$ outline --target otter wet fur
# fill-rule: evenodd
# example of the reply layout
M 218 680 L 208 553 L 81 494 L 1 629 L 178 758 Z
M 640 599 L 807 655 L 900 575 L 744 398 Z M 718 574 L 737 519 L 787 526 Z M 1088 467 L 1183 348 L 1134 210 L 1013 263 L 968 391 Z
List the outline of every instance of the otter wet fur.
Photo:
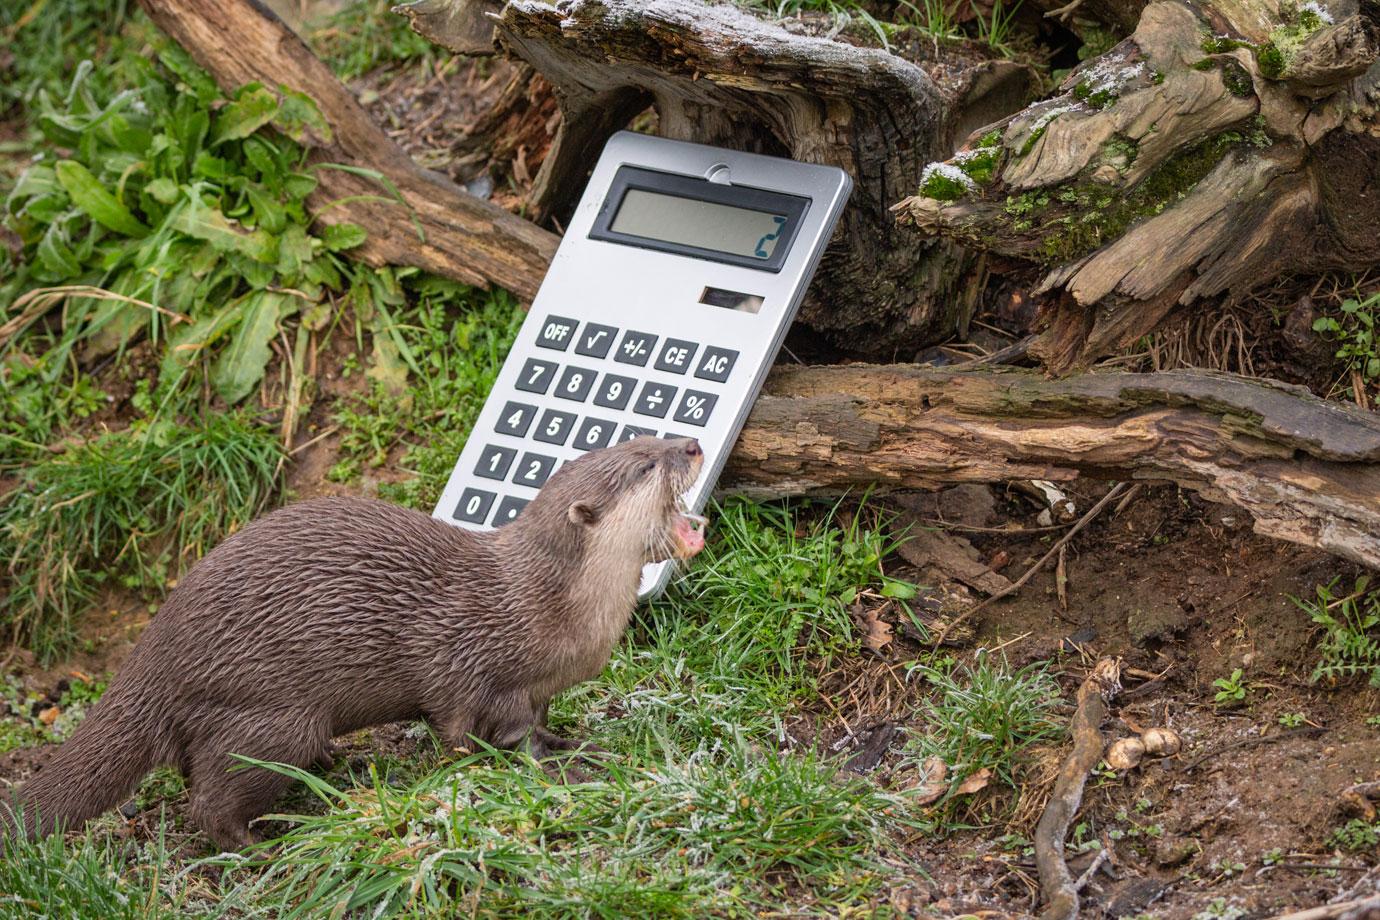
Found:
M 600 673 L 633 612 L 644 563 L 694 556 L 703 546 L 703 535 L 678 503 L 699 473 L 704 457 L 696 440 L 641 437 L 563 465 L 514 523 L 492 532 L 466 531 L 412 510 L 369 499 L 327 498 L 290 505 L 256 520 L 197 563 L 167 599 L 86 721 L 14 798 L 29 834 L 74 827 L 121 802 L 149 770 L 162 765 L 177 767 L 188 781 L 191 819 L 220 847 L 234 850 L 255 841 L 249 822 L 267 812 L 291 781 L 274 772 L 242 765 L 232 753 L 304 768 L 330 760 L 331 737 L 380 723 L 425 718 L 450 747 L 465 747 L 472 737 L 501 748 L 525 748 L 536 758 L 579 747 L 545 729 L 546 709 L 552 695 Z M 11 809 L 0 804 L 0 830 L 16 831 Z

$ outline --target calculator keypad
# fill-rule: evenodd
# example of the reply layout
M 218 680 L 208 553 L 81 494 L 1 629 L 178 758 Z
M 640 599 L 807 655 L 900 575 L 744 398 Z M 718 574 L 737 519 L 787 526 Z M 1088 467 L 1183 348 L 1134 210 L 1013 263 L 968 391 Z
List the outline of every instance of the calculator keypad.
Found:
M 543 486 L 562 461 L 540 449 L 524 450 L 544 444 L 583 452 L 645 435 L 678 438 L 707 425 L 719 397 L 712 384 L 727 383 L 739 355 L 737 350 L 606 325 L 549 314 L 539 328 L 536 345 L 549 351 L 550 358 L 526 358 L 513 385 L 519 391 L 568 401 L 557 406 L 540 406 L 517 400 L 507 400 L 494 425 L 497 439 L 482 446 L 472 474 L 494 483 L 494 488 L 465 488 L 453 513 L 455 521 L 499 527 L 516 520 L 531 499 L 531 491 Z M 611 371 L 621 365 L 630 370 L 635 367 L 707 382 L 709 389 L 688 388 Z M 631 413 L 650 424 L 625 423 L 618 414 Z M 664 424 L 673 424 L 679 431 L 662 430 Z M 568 359 L 550 352 L 569 352 Z M 587 413 L 577 403 L 589 403 Z M 567 363 L 578 354 L 578 363 Z

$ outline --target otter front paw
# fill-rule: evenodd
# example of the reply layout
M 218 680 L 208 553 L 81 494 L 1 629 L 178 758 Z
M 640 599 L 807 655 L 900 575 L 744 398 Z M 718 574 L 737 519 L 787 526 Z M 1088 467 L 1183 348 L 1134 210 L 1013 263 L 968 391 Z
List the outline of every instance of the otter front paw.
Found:
M 606 755 L 610 752 L 590 742 L 585 742 L 563 738 L 541 726 L 534 726 L 527 736 L 526 749 L 534 759 L 542 760 L 556 754 L 577 756 L 588 758 L 592 755 Z

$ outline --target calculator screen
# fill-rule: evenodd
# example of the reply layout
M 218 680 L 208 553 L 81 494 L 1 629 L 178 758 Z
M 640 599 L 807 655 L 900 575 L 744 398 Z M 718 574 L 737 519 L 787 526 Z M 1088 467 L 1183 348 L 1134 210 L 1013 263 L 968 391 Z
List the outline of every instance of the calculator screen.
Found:
M 811 201 L 807 198 L 763 189 L 713 182 L 701 177 L 675 174 L 626 165 L 619 167 L 589 234 L 591 238 L 707 260 L 780 272 Z
M 787 216 L 712 202 L 680 197 L 631 188 L 625 194 L 611 225 L 614 232 L 764 260 L 772 256 L 779 242 Z

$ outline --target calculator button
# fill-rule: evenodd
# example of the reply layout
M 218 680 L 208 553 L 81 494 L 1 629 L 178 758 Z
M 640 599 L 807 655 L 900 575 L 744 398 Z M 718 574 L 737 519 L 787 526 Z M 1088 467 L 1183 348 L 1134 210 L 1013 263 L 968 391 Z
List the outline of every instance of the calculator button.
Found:
M 527 505 L 529 501 L 513 496 L 506 496 L 500 502 L 494 516 L 493 526 L 500 527 L 513 521 Z
M 536 407 L 512 401 L 505 404 L 495 428 L 499 433 L 521 437 L 525 436 L 536 414 Z
M 661 418 L 665 417 L 676 394 L 678 388 L 665 384 L 650 382 L 645 382 L 634 406 L 635 413 Z
M 674 416 L 675 421 L 703 427 L 707 423 L 710 414 L 717 400 L 717 396 L 713 394 L 687 389 Z
M 483 524 L 488 512 L 495 499 L 495 493 L 473 488 L 465 489 L 453 514 L 454 519 L 475 524 Z
M 655 434 L 655 430 L 631 425 L 624 425 L 617 438 L 619 443 L 635 439 L 636 437 Z
M 568 365 L 563 371 L 560 379 L 552 395 L 565 399 L 577 401 L 583 401 L 587 398 L 595 379 L 598 375 L 596 371 Z
M 558 445 L 563 445 L 568 438 L 576 420 L 576 414 L 548 409 L 543 414 L 535 429 L 533 436 L 537 441 Z
M 604 358 L 612 346 L 618 331 L 616 327 L 592 323 L 586 323 L 577 340 L 575 350 L 577 354 L 598 358 Z
M 726 381 L 739 354 L 736 350 L 717 347 L 707 347 L 697 363 L 695 377 L 721 383 Z
M 631 331 L 625 332 L 615 355 L 615 361 L 640 366 L 646 366 L 658 339 L 657 335 Z
M 572 444 L 578 450 L 590 450 L 604 447 L 609 444 L 617 427 L 617 423 L 587 416 L 582 422 Z
M 553 379 L 558 366 L 557 363 L 528 358 L 519 374 L 515 387 L 519 390 L 541 394 L 545 394 Z
M 513 477 L 513 482 L 538 488 L 546 482 L 554 469 L 556 461 L 553 457 L 528 452 L 523 454 L 517 466 L 517 471 Z
M 599 406 L 614 409 L 624 409 L 630 400 L 637 383 L 636 379 L 612 374 L 605 374 L 592 402 Z
M 481 477 L 498 480 L 505 479 L 513 461 L 517 454 L 517 449 L 492 445 L 486 445 L 481 452 L 480 457 L 475 469 L 475 474 Z
M 673 373 L 682 374 L 686 372 L 691 365 L 691 360 L 698 347 L 697 343 L 675 339 L 667 339 L 655 364 L 656 369 Z
M 548 348 L 562 351 L 566 350 L 578 325 L 578 321 L 573 319 L 553 315 L 549 315 L 542 327 L 536 343 L 539 347 Z

